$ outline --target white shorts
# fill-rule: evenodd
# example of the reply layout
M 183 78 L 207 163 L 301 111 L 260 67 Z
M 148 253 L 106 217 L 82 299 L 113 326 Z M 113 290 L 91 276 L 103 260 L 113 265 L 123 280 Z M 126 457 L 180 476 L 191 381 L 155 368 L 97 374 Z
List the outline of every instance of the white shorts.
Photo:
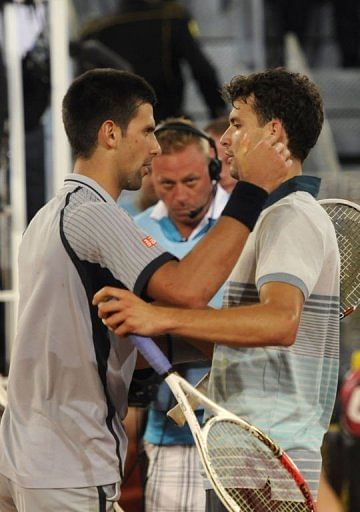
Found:
M 0 512 L 7 512 L 98 512 L 113 512 L 114 508 L 114 502 L 120 498 L 119 484 L 114 484 L 96 487 L 55 489 L 42 489 L 24 488 L 16 484 L 4 476 L 0 474 Z

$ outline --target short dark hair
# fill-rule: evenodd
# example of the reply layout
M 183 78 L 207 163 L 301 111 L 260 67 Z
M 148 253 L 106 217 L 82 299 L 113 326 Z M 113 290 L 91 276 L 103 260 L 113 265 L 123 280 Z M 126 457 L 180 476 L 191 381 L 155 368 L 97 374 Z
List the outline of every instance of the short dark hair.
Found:
M 113 120 L 125 134 L 129 123 L 136 114 L 138 108 L 141 104 L 148 103 L 154 106 L 156 102 L 156 97 L 153 88 L 141 77 L 133 73 L 108 68 L 110 69 L 92 69 L 77 77 L 70 86 L 63 100 L 62 112 L 64 127 L 75 157 L 89 158 L 96 147 L 98 132 L 103 122 L 109 119 Z
M 247 102 L 250 97 L 255 98 L 252 106 L 260 124 L 265 124 L 273 119 L 279 119 L 282 123 L 288 138 L 288 147 L 293 157 L 302 161 L 306 158 L 311 148 L 315 145 L 321 131 L 324 119 L 323 102 L 318 87 L 305 75 L 288 71 L 283 68 L 274 68 L 247 76 L 237 75 L 223 89 L 223 98 L 233 105 L 236 100 Z

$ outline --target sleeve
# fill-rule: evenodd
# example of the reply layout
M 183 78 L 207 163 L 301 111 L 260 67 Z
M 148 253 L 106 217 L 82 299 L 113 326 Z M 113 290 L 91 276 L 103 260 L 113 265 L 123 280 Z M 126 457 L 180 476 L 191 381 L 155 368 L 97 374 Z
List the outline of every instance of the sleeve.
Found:
M 154 239 L 139 228 L 125 211 L 118 207 L 104 203 L 85 203 L 74 210 L 64 220 L 63 225 L 64 235 L 69 245 L 79 259 L 91 263 L 97 264 L 109 270 L 116 280 L 120 281 L 126 288 L 141 296 L 149 279 L 156 270 L 169 260 L 176 259 L 173 255 L 165 251 Z
M 267 282 L 284 282 L 298 287 L 302 292 L 306 300 L 317 282 L 322 268 L 325 255 L 325 243 L 321 229 L 316 223 L 305 211 L 286 205 L 281 205 L 267 214 L 260 224 L 256 238 L 256 283 L 258 290 Z
M 210 118 L 216 118 L 226 113 L 226 105 L 220 94 L 221 86 L 217 71 L 203 51 L 193 29 L 195 22 L 185 10 L 182 19 L 174 20 L 173 29 L 173 42 L 176 54 L 187 62 L 191 70 L 193 77 L 199 88 L 206 104 L 209 110 Z

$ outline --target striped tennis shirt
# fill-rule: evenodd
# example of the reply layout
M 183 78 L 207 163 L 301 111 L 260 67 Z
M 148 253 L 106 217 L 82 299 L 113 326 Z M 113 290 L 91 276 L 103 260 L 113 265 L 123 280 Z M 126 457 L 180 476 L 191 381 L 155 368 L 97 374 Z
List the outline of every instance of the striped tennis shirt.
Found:
M 145 290 L 148 279 L 160 266 L 173 257 L 147 236 L 95 181 L 75 173 L 66 177 L 64 186 L 55 197 L 40 210 L 26 230 L 20 247 L 19 260 L 20 295 L 18 329 L 12 352 L 8 391 L 9 404 L 2 418 L 0 440 L 0 472 L 21 486 L 32 488 L 56 488 L 97 486 L 118 482 L 121 478 L 127 443 L 126 436 L 121 422 L 127 412 L 127 392 L 135 364 L 136 352 L 128 340 L 110 333 L 97 316 L 97 309 L 91 305 L 93 294 L 105 284 L 129 289 L 141 296 Z
M 210 395 L 218 403 L 261 429 L 285 449 L 300 469 L 315 495 L 318 487 L 321 462 L 320 448 L 331 417 L 338 381 L 339 322 L 339 255 L 334 227 L 328 216 L 314 198 L 319 186 L 319 179 L 307 176 L 299 176 L 286 182 L 270 196 L 268 202 L 246 244 L 242 254 L 228 279 L 225 290 L 223 306 L 227 308 L 259 303 L 259 293 L 262 286 L 270 282 L 280 282 L 292 285 L 300 289 L 304 296 L 305 302 L 295 343 L 290 347 L 231 348 L 223 345 L 216 346 L 213 358 L 210 383 Z

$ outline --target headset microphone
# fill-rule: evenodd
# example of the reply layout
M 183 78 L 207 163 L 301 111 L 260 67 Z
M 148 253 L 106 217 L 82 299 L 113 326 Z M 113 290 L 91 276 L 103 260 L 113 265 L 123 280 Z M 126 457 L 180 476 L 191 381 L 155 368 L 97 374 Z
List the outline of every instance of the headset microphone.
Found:
M 193 210 L 192 210 L 188 213 L 188 217 L 192 219 L 196 217 L 201 211 L 209 205 L 210 200 L 214 198 L 216 194 L 217 187 L 216 183 L 215 183 L 212 188 L 210 196 L 208 201 L 201 206 Z
M 188 215 L 191 219 L 195 218 L 207 205 L 209 203 L 206 203 L 196 209 L 190 211 Z

